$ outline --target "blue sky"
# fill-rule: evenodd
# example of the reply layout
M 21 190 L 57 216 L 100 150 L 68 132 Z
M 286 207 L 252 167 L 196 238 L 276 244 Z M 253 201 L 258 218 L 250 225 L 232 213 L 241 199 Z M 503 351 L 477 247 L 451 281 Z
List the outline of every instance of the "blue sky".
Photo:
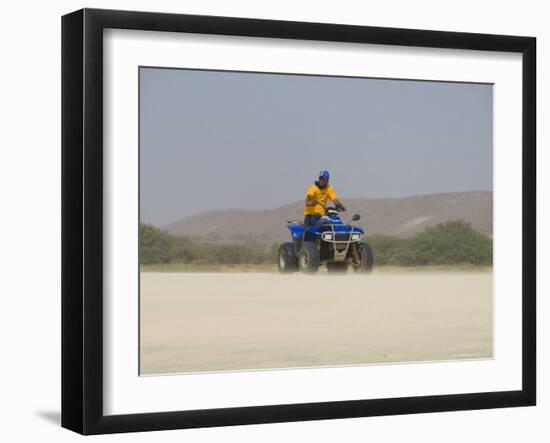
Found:
M 269 209 L 302 199 L 320 169 L 328 169 L 332 175 L 331 181 L 341 199 L 356 197 L 395 197 L 431 193 L 492 189 L 493 90 L 491 85 L 479 84 L 245 73 L 148 68 L 140 68 L 140 189 L 141 221 L 161 226 L 206 211 L 232 208 Z

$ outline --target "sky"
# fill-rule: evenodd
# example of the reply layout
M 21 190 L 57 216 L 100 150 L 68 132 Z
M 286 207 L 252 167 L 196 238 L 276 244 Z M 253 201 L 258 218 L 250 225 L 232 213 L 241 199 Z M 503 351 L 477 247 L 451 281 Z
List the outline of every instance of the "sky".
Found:
M 311 76 L 156 68 L 142 68 L 140 72 L 140 217 L 142 222 L 163 226 L 187 217 L 208 211 L 234 208 L 253 209 L 270 209 L 303 199 L 307 189 L 314 181 L 322 168 L 331 171 L 331 183 L 340 199 L 372 197 L 388 198 L 433 193 L 479 190 L 492 190 L 493 85 L 422 81 Z

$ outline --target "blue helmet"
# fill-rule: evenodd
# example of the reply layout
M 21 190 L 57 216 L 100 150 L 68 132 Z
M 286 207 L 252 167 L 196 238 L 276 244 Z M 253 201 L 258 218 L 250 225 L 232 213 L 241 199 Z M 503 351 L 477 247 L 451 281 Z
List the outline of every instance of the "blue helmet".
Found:
M 325 170 L 321 170 L 319 174 L 319 178 L 322 178 L 326 180 L 327 181 L 329 181 L 330 176 L 329 171 Z

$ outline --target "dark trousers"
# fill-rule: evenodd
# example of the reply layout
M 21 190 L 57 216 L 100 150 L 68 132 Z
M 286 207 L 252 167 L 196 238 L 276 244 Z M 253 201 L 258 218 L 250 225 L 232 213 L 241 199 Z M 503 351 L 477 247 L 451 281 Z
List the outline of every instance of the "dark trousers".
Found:
M 319 214 L 311 214 L 309 215 L 305 215 L 304 222 L 304 226 L 306 227 L 315 226 L 321 217 L 321 215 Z

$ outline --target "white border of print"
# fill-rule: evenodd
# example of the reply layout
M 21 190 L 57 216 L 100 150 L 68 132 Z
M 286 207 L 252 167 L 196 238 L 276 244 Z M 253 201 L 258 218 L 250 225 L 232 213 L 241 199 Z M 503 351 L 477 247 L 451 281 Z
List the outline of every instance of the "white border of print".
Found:
M 229 407 L 498 391 L 521 389 L 521 274 L 518 260 L 508 259 L 522 256 L 522 176 L 521 127 L 522 71 L 520 54 L 351 44 L 106 29 L 104 33 L 104 361 L 104 411 L 105 415 Z M 486 360 L 300 369 L 139 377 L 138 372 L 138 244 L 138 66 L 150 66 L 297 73 L 434 80 L 469 81 L 494 83 L 494 289 L 496 296 L 494 306 L 495 358 Z

